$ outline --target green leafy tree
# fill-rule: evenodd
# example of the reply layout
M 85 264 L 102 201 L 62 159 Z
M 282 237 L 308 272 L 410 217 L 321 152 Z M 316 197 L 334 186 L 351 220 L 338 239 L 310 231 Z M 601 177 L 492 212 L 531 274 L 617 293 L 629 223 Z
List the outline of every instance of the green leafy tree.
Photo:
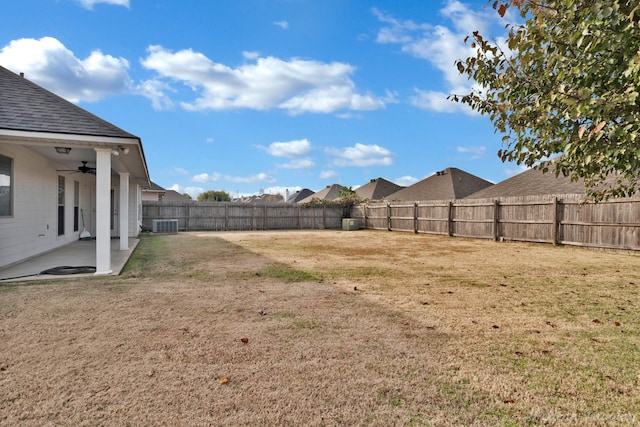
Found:
M 491 42 L 476 31 L 467 39 L 476 54 L 456 63 L 459 71 L 478 83 L 477 89 L 468 94 L 452 95 L 449 99 L 467 104 L 473 109 L 489 116 L 497 132 L 503 133 L 503 148 L 497 153 L 503 161 L 511 161 L 569 177 L 574 181 L 583 179 L 591 195 L 598 199 L 614 196 L 629 196 L 638 191 L 638 173 L 640 165 L 640 6 L 637 0 L 502 0 L 493 2 L 493 7 L 502 18 L 509 14 L 509 9 L 517 12 L 523 23 L 506 25 L 510 32 L 505 42 Z M 608 176 L 616 178 L 602 185 Z
M 191 195 L 187 193 L 184 193 L 181 195 L 190 200 L 192 200 L 192 199 Z
M 227 201 L 231 201 L 231 197 L 226 191 L 220 190 L 217 191 L 213 190 L 209 190 L 198 195 L 197 200 L 200 202 Z
M 355 190 L 353 190 L 352 186 L 347 187 L 342 185 L 338 192 L 338 197 L 341 198 L 342 198 L 355 195 Z

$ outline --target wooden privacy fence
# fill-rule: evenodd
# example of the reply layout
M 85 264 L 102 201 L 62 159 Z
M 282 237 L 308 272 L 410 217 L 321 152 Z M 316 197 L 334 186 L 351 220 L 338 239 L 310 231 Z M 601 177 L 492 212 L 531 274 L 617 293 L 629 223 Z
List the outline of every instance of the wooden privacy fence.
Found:
M 253 204 L 226 202 L 154 202 L 144 201 L 142 205 L 142 221 L 145 226 L 151 228 L 153 220 L 166 220 L 173 219 L 178 220 L 178 230 L 183 231 L 237 231 L 260 230 L 313 229 L 325 229 L 340 228 L 343 215 L 343 208 L 339 206 L 323 205 L 309 207 L 282 203 Z
M 360 204 L 352 208 L 350 217 L 359 219 L 362 227 L 369 229 L 385 229 L 391 231 L 405 231 L 474 238 L 551 243 L 596 248 L 640 251 L 640 198 L 617 199 L 599 203 L 585 202 L 575 195 L 560 196 L 540 196 L 503 198 L 498 200 L 478 199 L 417 202 Z

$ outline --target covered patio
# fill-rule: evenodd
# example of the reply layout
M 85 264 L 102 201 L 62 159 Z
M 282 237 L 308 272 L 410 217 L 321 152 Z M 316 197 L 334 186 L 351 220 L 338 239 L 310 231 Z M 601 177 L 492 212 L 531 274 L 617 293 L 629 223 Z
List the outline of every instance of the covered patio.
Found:
M 40 274 L 44 271 L 58 267 L 67 266 L 73 267 L 96 266 L 96 240 L 79 240 L 19 263 L 0 270 L 0 285 L 5 283 L 19 281 L 94 276 L 93 272 L 70 274 Z M 110 275 L 115 276 L 119 275 L 139 242 L 139 238 L 128 238 L 128 249 L 120 250 L 120 239 L 111 239 L 111 263 L 112 271 Z

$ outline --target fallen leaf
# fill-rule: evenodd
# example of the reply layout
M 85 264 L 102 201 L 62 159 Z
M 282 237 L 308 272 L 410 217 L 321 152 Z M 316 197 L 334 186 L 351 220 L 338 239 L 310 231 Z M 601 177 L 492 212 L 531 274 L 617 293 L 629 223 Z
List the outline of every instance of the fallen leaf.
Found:
M 230 382 L 229 378 L 225 377 L 221 377 L 223 378 L 219 378 L 219 383 L 222 384 L 226 384 Z
M 595 319 L 591 322 L 596 323 L 601 323 L 601 321 L 599 319 Z
M 617 321 L 615 322 L 615 326 L 621 326 L 621 323 Z
M 248 338 L 241 338 L 240 341 L 246 344 L 250 341 L 249 340 Z
M 515 402 L 515 400 L 511 399 L 504 399 L 503 402 L 507 404 L 514 404 Z
M 553 328 L 557 327 L 556 326 L 553 322 L 549 321 L 544 322 L 549 326 Z
M 492 328 L 497 329 L 501 327 L 497 325 L 493 325 Z

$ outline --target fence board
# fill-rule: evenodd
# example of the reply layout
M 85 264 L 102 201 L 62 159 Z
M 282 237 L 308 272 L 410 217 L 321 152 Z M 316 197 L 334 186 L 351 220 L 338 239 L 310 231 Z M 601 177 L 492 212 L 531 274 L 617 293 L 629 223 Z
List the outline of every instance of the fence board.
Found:
M 464 237 L 574 245 L 588 247 L 640 251 L 640 198 L 617 199 L 598 203 L 586 202 L 578 195 L 514 197 L 497 199 L 430 201 L 396 203 L 392 204 L 374 203 L 353 207 L 351 217 L 360 219 L 363 228 L 436 234 Z
M 343 208 L 339 206 L 316 206 L 310 207 L 280 203 L 268 204 L 256 204 L 217 202 L 155 202 L 143 201 L 143 225 L 151 224 L 154 219 L 177 219 L 179 231 L 239 231 L 262 230 L 315 229 L 340 229 L 343 216 Z
M 552 243 L 598 248 L 640 251 L 640 198 L 615 199 L 597 204 L 586 202 L 576 195 L 551 196 L 514 197 L 498 199 L 421 201 L 389 204 L 384 202 L 356 205 L 351 210 L 351 218 L 360 219 L 361 228 L 490 239 Z M 219 231 L 313 229 L 340 229 L 344 215 L 342 207 L 329 205 L 313 206 L 288 205 L 280 203 L 255 205 L 238 203 L 210 202 L 206 203 L 188 202 L 145 202 L 143 204 L 143 224 L 150 224 L 153 219 L 177 219 L 180 231 Z

